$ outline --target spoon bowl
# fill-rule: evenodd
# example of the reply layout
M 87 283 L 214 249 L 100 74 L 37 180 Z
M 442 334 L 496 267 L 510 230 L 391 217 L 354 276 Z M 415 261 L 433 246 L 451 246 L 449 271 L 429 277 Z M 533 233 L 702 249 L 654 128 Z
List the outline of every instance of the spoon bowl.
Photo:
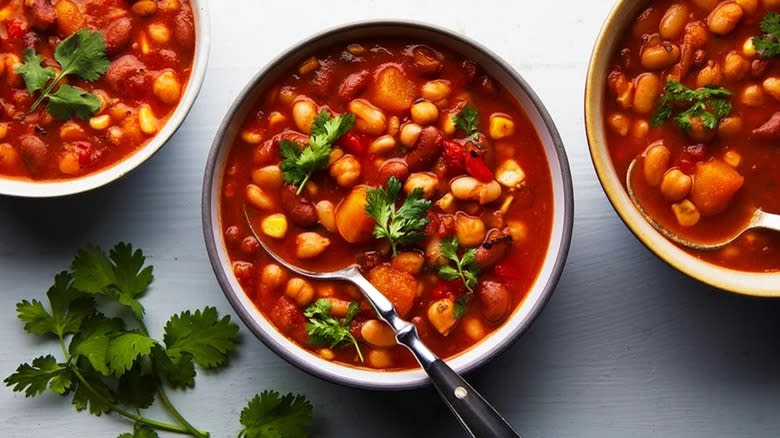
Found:
M 670 240 L 682 246 L 689 248 L 698 250 L 711 251 L 721 249 L 737 240 L 746 232 L 752 229 L 768 229 L 776 231 L 780 231 L 780 215 L 768 213 L 759 208 L 754 210 L 745 224 L 740 227 L 736 232 L 715 241 L 699 241 L 693 240 L 671 231 L 656 221 L 647 211 L 642 205 L 633 187 L 634 171 L 641 163 L 645 156 L 639 156 L 630 163 L 627 171 L 626 180 L 626 188 L 629 196 L 632 202 L 639 212 L 648 222 L 654 229 Z

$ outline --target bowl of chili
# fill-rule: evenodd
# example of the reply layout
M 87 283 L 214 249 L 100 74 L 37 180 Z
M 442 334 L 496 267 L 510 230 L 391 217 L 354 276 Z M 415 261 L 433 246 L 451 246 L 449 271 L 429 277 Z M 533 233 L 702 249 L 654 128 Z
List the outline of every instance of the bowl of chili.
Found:
M 423 341 L 460 373 L 474 369 L 510 346 L 541 312 L 562 273 L 571 238 L 573 207 L 571 178 L 566 155 L 552 119 L 530 87 L 507 63 L 481 45 L 449 31 L 420 23 L 383 21 L 351 24 L 320 33 L 288 49 L 250 80 L 226 115 L 211 148 L 204 178 L 202 212 L 207 251 L 221 288 L 243 322 L 269 348 L 300 369 L 330 381 L 361 388 L 400 389 L 424 386 L 428 379 L 355 289 L 338 283 L 308 281 L 290 274 L 262 253 L 252 230 L 281 256 L 307 269 L 322 271 L 357 263 L 368 279 L 393 302 L 400 315 L 414 322 Z
M 724 248 L 708 251 L 682 248 L 663 237 L 633 204 L 626 190 L 627 167 L 635 160 L 641 165 L 631 178 L 632 189 L 643 209 L 662 228 L 693 242 L 717 241 L 745 224 L 756 207 L 771 213 L 780 211 L 777 194 L 777 160 L 773 141 L 780 137 L 779 100 L 780 71 L 773 60 L 780 23 L 776 12 L 780 4 L 768 1 L 618 1 L 608 17 L 595 44 L 587 76 L 585 96 L 585 117 L 591 156 L 604 191 L 620 217 L 643 244 L 672 267 L 708 285 L 731 292 L 762 297 L 780 297 L 780 236 L 768 230 L 752 230 Z
M 1 110 L 6 116 L 0 125 L 0 194 L 24 197 L 55 197 L 84 192 L 107 184 L 124 176 L 142 164 L 160 149 L 178 129 L 194 103 L 205 75 L 209 48 L 208 15 L 205 2 L 197 0 L 144 0 L 121 4 L 107 0 L 91 2 L 89 7 L 81 1 L 13 0 L 0 7 L 0 93 L 3 103 Z

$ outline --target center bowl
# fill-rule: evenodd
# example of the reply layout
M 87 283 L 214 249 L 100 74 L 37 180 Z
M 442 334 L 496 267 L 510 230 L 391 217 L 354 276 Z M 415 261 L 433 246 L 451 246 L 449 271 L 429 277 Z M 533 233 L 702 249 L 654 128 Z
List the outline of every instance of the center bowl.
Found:
M 284 73 L 325 48 L 361 39 L 404 38 L 433 43 L 468 57 L 478 64 L 516 98 L 528 115 L 542 142 L 552 178 L 554 207 L 551 239 L 540 273 L 521 304 L 499 329 L 471 348 L 447 361 L 456 372 L 466 373 L 485 363 L 511 345 L 532 323 L 550 297 L 561 275 L 570 245 L 573 221 L 573 194 L 571 176 L 565 151 L 554 123 L 536 94 L 514 69 L 488 49 L 460 35 L 425 24 L 395 21 L 377 21 L 345 25 L 313 36 L 285 51 L 257 74 L 240 93 L 226 115 L 216 135 L 206 165 L 202 197 L 203 228 L 209 257 L 220 285 L 237 314 L 256 336 L 281 357 L 304 371 L 324 379 L 349 386 L 372 389 L 407 389 L 424 386 L 428 382 L 426 374 L 420 369 L 393 371 L 376 371 L 351 367 L 328 361 L 306 351 L 279 333 L 246 295 L 233 274 L 223 238 L 223 226 L 220 222 L 220 187 L 230 146 L 239 133 L 241 122 L 260 96 Z

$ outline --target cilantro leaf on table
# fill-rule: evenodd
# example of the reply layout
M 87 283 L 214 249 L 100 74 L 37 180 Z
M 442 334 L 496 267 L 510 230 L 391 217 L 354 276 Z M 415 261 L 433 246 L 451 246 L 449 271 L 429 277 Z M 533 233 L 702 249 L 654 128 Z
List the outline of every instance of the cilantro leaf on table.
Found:
M 51 67 L 44 67 L 41 65 L 43 61 L 43 57 L 37 54 L 33 48 L 24 49 L 23 56 L 23 65 L 17 67 L 16 72 L 23 77 L 28 92 L 33 93 L 44 88 L 49 81 L 56 76 L 56 71 Z
M 243 428 L 239 434 L 238 438 L 304 438 L 308 436 L 307 430 L 312 420 L 312 405 L 304 396 L 289 394 L 282 396 L 277 391 L 265 391 L 251 399 L 240 415 L 240 422 Z
M 124 322 L 118 318 L 107 318 L 100 314 L 96 314 L 85 320 L 81 330 L 72 338 L 69 348 L 69 353 L 72 357 L 77 358 L 82 357 L 89 362 L 93 369 L 102 375 L 107 376 L 111 375 L 108 363 L 108 348 L 113 338 L 124 330 Z
M 159 436 L 155 430 L 147 426 L 140 425 L 136 425 L 132 433 L 123 433 L 116 438 L 159 438 Z
M 110 252 L 108 256 L 97 246 L 89 246 L 79 251 L 71 266 L 74 274 L 74 286 L 78 289 L 91 294 L 104 295 L 117 299 L 119 303 L 128 307 L 139 317 L 143 316 L 145 310 L 138 300 L 146 291 L 153 280 L 153 266 L 144 267 L 145 258 L 141 250 L 133 251 L 132 245 L 124 243 L 118 243 Z
M 77 411 L 81 411 L 88 410 L 90 414 L 98 416 L 119 409 L 116 404 L 116 397 L 114 393 L 106 384 L 100 375 L 96 372 L 87 364 L 78 364 L 74 371 L 78 378 L 78 383 L 73 395 L 72 403 Z
M 138 358 L 151 355 L 152 347 L 156 344 L 155 340 L 144 334 L 133 331 L 127 331 L 113 338 L 108 345 L 106 352 L 106 357 L 109 368 L 115 376 L 119 377 L 132 368 Z
M 194 360 L 190 354 L 182 354 L 174 360 L 169 356 L 164 347 L 157 345 L 152 351 L 152 359 L 156 370 L 160 375 L 170 385 L 175 388 L 190 388 L 194 386 L 196 374 Z
M 368 216 L 374 219 L 376 224 L 372 234 L 378 239 L 386 238 L 390 242 L 393 256 L 397 255 L 397 247 L 416 243 L 424 236 L 421 231 L 426 227 L 429 221 L 427 212 L 431 205 L 431 201 L 422 198 L 423 190 L 418 188 L 410 193 L 398 209 L 396 205 L 397 199 L 402 187 L 401 182 L 395 177 L 391 177 L 384 187 L 368 189 L 365 211 Z
M 760 24 L 760 28 L 764 35 L 760 37 L 754 37 L 752 40 L 753 46 L 760 55 L 766 58 L 777 57 L 780 53 L 780 15 L 776 12 L 770 11 L 765 15 Z
M 333 143 L 351 129 L 356 119 L 354 115 L 347 113 L 332 117 L 328 111 L 323 110 L 313 119 L 308 145 L 304 146 L 288 140 L 283 140 L 279 144 L 282 160 L 280 164 L 284 180 L 298 188 L 297 194 L 301 193 L 304 187 L 315 171 L 325 168 L 328 162 L 332 149 Z
M 68 392 L 71 387 L 72 381 L 66 365 L 57 363 L 56 359 L 51 355 L 37 357 L 32 361 L 32 365 L 25 363 L 19 366 L 15 372 L 4 380 L 7 386 L 13 386 L 13 391 L 18 392 L 24 391 L 26 397 L 34 397 L 46 391 L 47 387 L 57 394 L 62 395 Z
M 342 321 L 331 315 L 331 302 L 326 299 L 320 299 L 304 310 L 304 315 L 307 319 L 305 330 L 307 334 L 307 342 L 312 345 L 319 346 L 326 346 L 330 348 L 334 348 L 349 344 L 353 345 L 361 362 L 363 362 L 363 355 L 355 337 L 352 334 L 349 328 L 350 324 L 359 311 L 359 305 L 355 302 L 350 303 L 347 314 Z
M 36 300 L 29 301 L 25 300 L 18 303 L 16 307 L 18 318 L 25 323 L 24 329 L 32 334 L 41 335 L 51 334 L 61 338 L 67 334 L 77 333 L 84 319 L 94 312 L 94 300 L 73 288 L 72 283 L 72 276 L 66 272 L 61 272 L 55 276 L 54 284 L 47 293 L 52 312 L 48 312 L 40 301 Z
M 238 340 L 238 326 L 230 320 L 228 315 L 219 320 L 216 308 L 212 307 L 207 307 L 192 313 L 188 311 L 172 316 L 165 326 L 164 341 L 166 345 L 168 354 L 174 362 L 183 355 L 191 355 L 199 365 L 208 368 L 216 368 L 224 365 L 228 355 L 236 348 Z
M 691 89 L 676 81 L 668 81 L 665 86 L 664 94 L 659 98 L 658 107 L 650 123 L 654 126 L 660 126 L 673 116 L 676 109 L 685 107 L 674 119 L 675 123 L 685 131 L 693 129 L 693 119 L 700 119 L 704 127 L 708 129 L 716 128 L 719 120 L 731 114 L 732 106 L 729 99 L 732 94 L 728 89 L 709 85 L 698 89 Z
M 473 137 L 479 133 L 478 122 L 479 124 L 478 114 L 477 110 L 470 106 L 466 106 L 460 110 L 458 114 L 452 116 L 452 118 L 456 128 L 465 132 L 468 137 Z
M 158 389 L 158 379 L 152 374 L 144 374 L 143 368 L 140 364 L 136 364 L 119 379 L 117 386 L 117 397 L 119 402 L 123 404 L 141 409 L 149 408 L 153 403 Z

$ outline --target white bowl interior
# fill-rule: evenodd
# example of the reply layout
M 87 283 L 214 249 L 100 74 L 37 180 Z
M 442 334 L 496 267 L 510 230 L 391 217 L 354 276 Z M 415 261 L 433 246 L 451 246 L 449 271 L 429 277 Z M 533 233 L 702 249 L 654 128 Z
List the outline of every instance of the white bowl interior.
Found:
M 183 122 L 193 105 L 204 80 L 208 61 L 210 37 L 209 30 L 209 18 L 206 0 L 190 0 L 195 19 L 196 33 L 196 45 L 190 78 L 178 106 L 159 132 L 145 146 L 113 165 L 86 176 L 67 180 L 44 181 L 38 182 L 29 180 L 0 177 L 0 195 L 39 198 L 63 196 L 84 192 L 100 187 L 121 178 L 139 166 L 162 148 Z
M 604 110 L 601 104 L 605 91 L 605 79 L 611 56 L 635 17 L 646 7 L 648 1 L 620 1 L 613 10 L 602 29 L 594 52 L 589 70 L 586 97 L 586 116 L 590 143 L 595 166 L 605 190 L 613 205 L 626 224 L 649 249 L 680 271 L 705 283 L 729 291 L 752 295 L 772 297 L 780 296 L 780 273 L 755 273 L 727 269 L 704 261 L 688 253 L 657 232 L 641 215 L 633 205 L 621 183 L 621 178 L 615 170 L 607 146 L 604 123 Z
M 226 157 L 244 117 L 265 89 L 276 81 L 279 75 L 325 47 L 369 37 L 393 36 L 430 42 L 443 47 L 448 47 L 474 60 L 517 97 L 529 116 L 542 140 L 552 176 L 554 197 L 554 222 L 547 257 L 539 275 L 524 301 L 502 327 L 472 348 L 447 361 L 457 372 L 466 372 L 485 362 L 508 346 L 528 327 L 547 301 L 561 273 L 568 251 L 571 235 L 573 212 L 571 181 L 567 160 L 557 132 L 551 120 L 533 92 L 523 83 L 518 82 L 518 75 L 506 65 L 496 60 L 483 49 L 441 30 L 411 23 L 366 23 L 349 26 L 314 37 L 290 50 L 273 62 L 250 83 L 225 119 L 213 145 L 204 183 L 204 231 L 212 262 L 223 289 L 239 315 L 253 332 L 270 347 L 286 359 L 307 371 L 329 380 L 353 386 L 378 389 L 402 389 L 422 386 L 427 383 L 427 375 L 420 369 L 400 371 L 376 371 L 345 366 L 322 359 L 298 346 L 277 331 L 246 295 L 231 272 L 231 264 L 225 249 L 222 237 L 223 225 L 220 221 L 220 189 Z

